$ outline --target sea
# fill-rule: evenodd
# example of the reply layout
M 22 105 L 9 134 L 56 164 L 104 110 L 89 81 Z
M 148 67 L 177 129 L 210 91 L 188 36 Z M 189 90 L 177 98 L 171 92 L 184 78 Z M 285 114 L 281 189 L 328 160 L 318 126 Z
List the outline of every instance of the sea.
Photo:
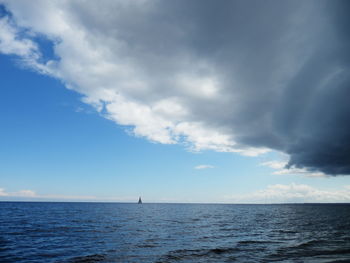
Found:
M 195 263 L 208 262 L 350 262 L 350 204 L 305 204 L 241 205 L 219 204 L 170 204 L 84 203 L 22 202 L 0 202 L 0 263 L 23 263 L 33 262 L 38 263 L 62 262 L 73 263 L 111 262 L 159 262 L 191 262 Z

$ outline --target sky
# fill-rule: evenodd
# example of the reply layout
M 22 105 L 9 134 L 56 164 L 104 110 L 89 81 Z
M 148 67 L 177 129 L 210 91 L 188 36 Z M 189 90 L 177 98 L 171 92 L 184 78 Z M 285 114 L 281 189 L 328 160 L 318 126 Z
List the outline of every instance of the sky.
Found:
M 141 195 L 144 202 L 266 203 L 305 202 L 350 202 L 350 48 L 350 3 L 346 1 L 294 1 L 289 0 L 245 1 L 184 0 L 174 1 L 143 0 L 133 1 L 8 1 L 0 1 L 0 200 L 43 201 L 97 201 L 136 202 Z

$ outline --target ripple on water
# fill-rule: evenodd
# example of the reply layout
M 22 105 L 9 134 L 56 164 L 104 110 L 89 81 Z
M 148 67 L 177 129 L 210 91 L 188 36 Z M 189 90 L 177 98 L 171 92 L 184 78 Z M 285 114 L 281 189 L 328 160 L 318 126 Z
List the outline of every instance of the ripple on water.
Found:
M 184 262 L 188 263 L 229 262 L 321 262 L 350 262 L 350 205 L 222 205 L 146 204 L 139 206 L 131 204 L 75 203 L 0 203 L 0 262 L 13 263 L 26 263 L 30 262 L 41 263 L 118 262 L 125 263 Z
M 67 261 L 67 263 L 89 263 L 102 262 L 106 260 L 106 255 L 100 254 L 92 254 L 94 255 L 89 255 L 77 257 L 75 257 Z

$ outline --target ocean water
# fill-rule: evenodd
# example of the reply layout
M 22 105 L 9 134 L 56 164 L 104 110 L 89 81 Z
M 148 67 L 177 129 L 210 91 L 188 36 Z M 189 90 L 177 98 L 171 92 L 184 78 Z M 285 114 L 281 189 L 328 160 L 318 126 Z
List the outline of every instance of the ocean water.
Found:
M 37 263 L 62 262 L 90 262 L 207 262 L 350 262 L 350 205 L 305 204 L 301 205 L 233 205 L 199 204 L 145 204 L 95 203 L 39 203 L 1 202 L 0 207 L 0 262 L 33 262 Z

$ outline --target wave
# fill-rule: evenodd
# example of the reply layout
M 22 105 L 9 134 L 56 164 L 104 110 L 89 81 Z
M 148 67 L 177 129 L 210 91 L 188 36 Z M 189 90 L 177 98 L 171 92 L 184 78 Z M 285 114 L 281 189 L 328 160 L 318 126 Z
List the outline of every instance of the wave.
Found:
M 73 258 L 68 261 L 67 263 L 90 263 L 101 262 L 106 260 L 106 256 L 102 254 L 95 254 L 91 255 L 83 256 Z
M 182 260 L 188 260 L 195 259 L 204 258 L 206 259 L 225 255 L 226 256 L 230 255 L 231 256 L 235 253 L 242 251 L 238 248 L 213 248 L 211 249 L 183 249 L 179 250 L 171 251 L 167 254 L 162 256 L 156 263 L 166 262 L 170 262 Z M 233 257 L 229 258 L 233 259 Z
M 239 241 L 238 243 L 239 245 L 252 244 L 267 244 L 282 243 L 278 241 L 262 240 L 242 240 L 244 241 Z

